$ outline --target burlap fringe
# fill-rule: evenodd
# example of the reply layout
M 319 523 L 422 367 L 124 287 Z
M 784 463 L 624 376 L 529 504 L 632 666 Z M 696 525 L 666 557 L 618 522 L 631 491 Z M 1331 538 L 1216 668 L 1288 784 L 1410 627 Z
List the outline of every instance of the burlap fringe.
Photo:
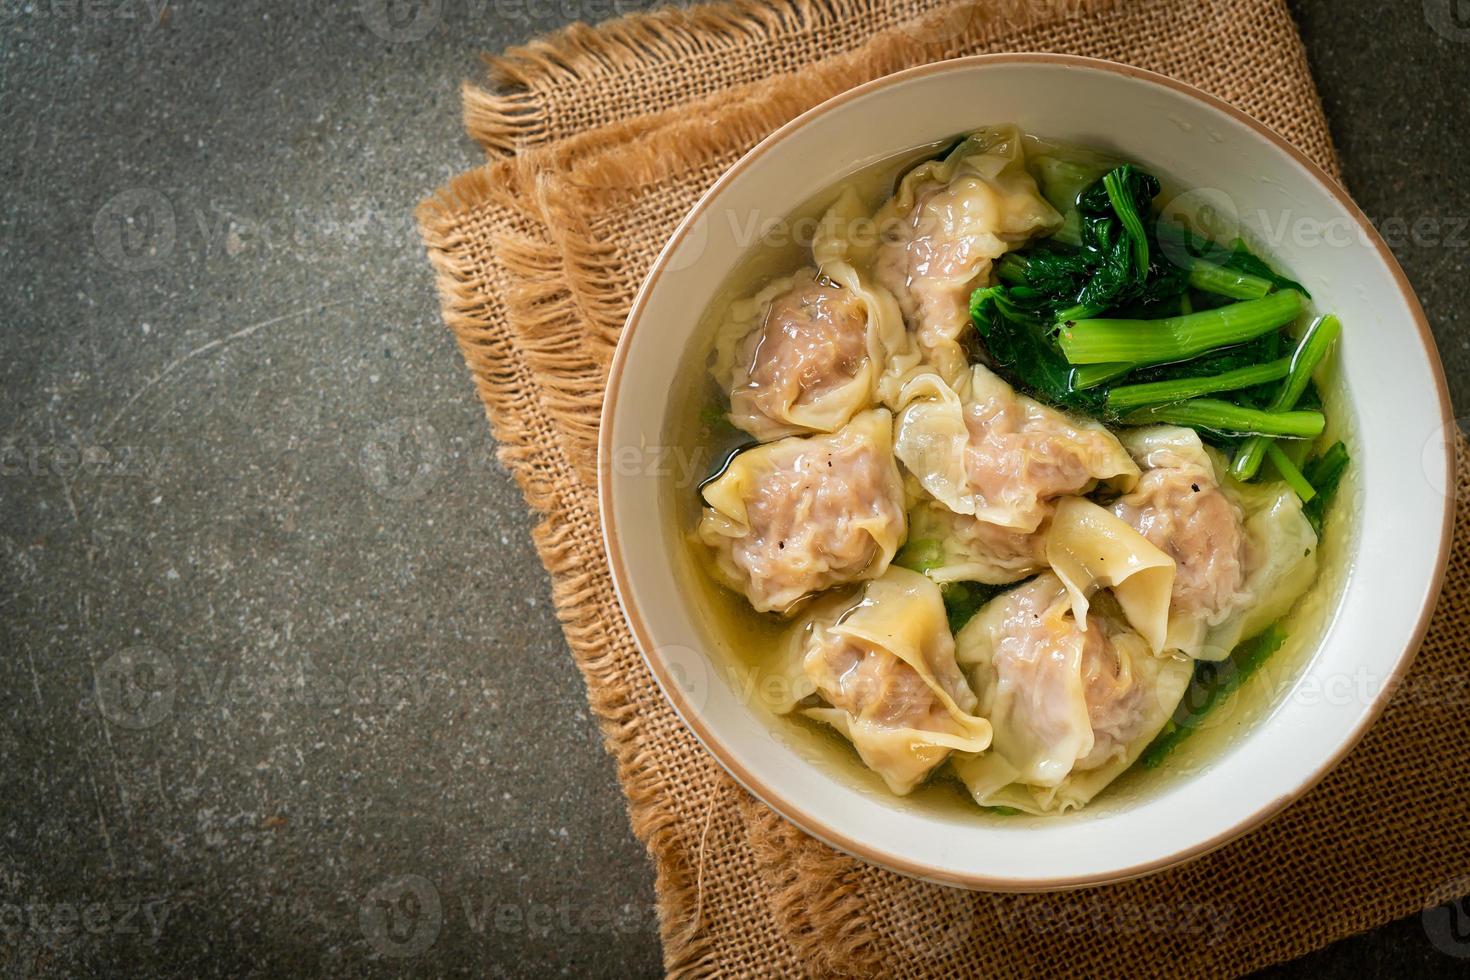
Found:
M 771 43 L 781 36 L 840 29 L 843 23 L 856 20 L 871 24 L 874 13 L 898 6 L 888 0 L 730 0 L 686 9 L 673 8 L 629 15 L 595 27 L 580 22 L 498 56 L 486 56 L 491 88 L 466 82 L 462 87 L 464 121 L 467 132 L 493 156 L 513 154 L 548 142 L 554 135 L 539 91 L 556 86 L 573 85 L 618 72 L 657 72 L 660 65 L 681 65 L 702 56 L 714 56 L 750 42 Z M 935 26 L 981 19 L 986 31 L 1028 26 L 1109 5 L 1117 0 L 998 0 L 983 7 L 966 0 L 940 4 L 928 12 L 916 15 L 908 32 L 914 37 L 950 38 L 964 32 L 964 25 L 952 30 L 934 30 Z
M 621 70 L 647 69 L 649 64 L 685 59 L 783 32 L 806 30 L 819 18 L 841 18 L 851 0 L 735 0 L 731 3 L 705 4 L 687 10 L 676 8 L 629 15 L 595 27 L 580 22 L 497 56 L 485 57 L 494 91 L 466 83 L 463 90 L 465 124 L 469 134 L 489 150 L 508 154 L 545 141 L 550 137 L 544 112 L 540 108 L 533 90 L 546 85 L 576 83 L 590 76 Z

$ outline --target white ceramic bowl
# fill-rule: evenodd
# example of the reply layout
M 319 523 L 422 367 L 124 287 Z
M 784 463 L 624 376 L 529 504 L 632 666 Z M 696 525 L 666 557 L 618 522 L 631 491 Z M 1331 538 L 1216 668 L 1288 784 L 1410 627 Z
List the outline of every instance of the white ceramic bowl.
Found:
M 1377 715 L 1421 640 L 1440 585 L 1450 534 L 1453 461 L 1449 404 L 1441 367 L 1421 309 L 1388 249 L 1347 195 L 1287 142 L 1222 102 L 1161 75 L 1090 59 L 1022 54 L 965 59 L 908 71 L 855 89 L 802 116 L 764 141 L 720 179 L 678 228 L 636 300 L 613 363 L 600 434 L 600 494 L 608 557 L 628 621 L 666 696 L 702 742 L 738 781 L 794 823 L 842 850 L 905 874 L 986 890 L 1041 890 L 1073 887 L 1137 876 L 1201 855 L 1256 826 L 1310 789 L 1351 749 Z M 912 805 L 858 786 L 772 737 L 771 720 L 723 669 L 676 560 L 682 532 L 669 493 L 654 491 L 645 468 L 618 463 L 661 443 L 698 316 L 745 251 L 738 216 L 783 216 L 859 168 L 984 125 L 1016 122 L 1025 132 L 1116 151 L 1189 188 L 1203 188 L 1238 207 L 1243 227 L 1345 324 L 1340 370 L 1352 397 L 1357 492 L 1351 568 L 1321 641 L 1278 704 L 1205 766 L 1126 806 L 1099 806 L 1066 816 L 1016 821 Z

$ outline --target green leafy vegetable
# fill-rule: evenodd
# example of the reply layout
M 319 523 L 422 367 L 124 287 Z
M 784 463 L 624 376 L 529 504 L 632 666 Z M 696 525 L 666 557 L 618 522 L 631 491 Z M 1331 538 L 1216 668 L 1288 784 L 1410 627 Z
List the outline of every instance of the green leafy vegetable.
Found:
M 895 557 L 893 563 L 909 570 L 924 573 L 941 566 L 944 560 L 942 543 L 939 539 L 927 538 L 923 539 L 910 539 Z
M 1130 384 L 1137 384 L 1181 380 L 1194 377 L 1205 377 L 1271 362 L 1280 358 L 1282 353 L 1281 331 L 1273 331 L 1247 343 L 1210 352 L 1188 361 L 1146 366 L 1130 372 L 1127 379 Z
M 1191 267 L 1188 283 L 1195 289 L 1235 299 L 1257 299 L 1265 296 L 1272 290 L 1272 284 L 1269 280 L 1224 267 L 1214 265 L 1203 260 L 1196 260 Z
M 1249 408 L 1218 400 L 1198 398 L 1190 400 L 1136 411 L 1124 417 L 1123 422 L 1130 425 L 1145 425 L 1163 423 L 1192 427 L 1230 435 L 1267 435 L 1294 438 L 1315 438 L 1325 429 L 1325 417 L 1318 411 L 1272 412 Z
M 1291 378 L 1294 365 L 1281 362 L 1282 331 L 1302 313 L 1306 290 L 1277 273 L 1238 239 L 1226 247 L 1151 217 L 1161 184 L 1155 177 L 1128 164 L 1109 168 L 1045 156 L 1036 162 L 1044 195 L 1075 224 L 1076 235 L 1056 236 L 998 261 L 997 284 L 974 292 L 970 309 L 975 328 L 970 345 L 972 359 L 984 361 L 1015 386 L 1052 406 L 1114 420 L 1130 412 L 1128 422 L 1167 421 L 1197 427 L 1213 444 L 1234 453 L 1241 439 L 1260 434 L 1306 438 L 1321 431 L 1321 412 L 1274 410 L 1266 384 Z M 1229 392 L 1227 401 L 1199 397 Z M 1137 410 L 1153 406 L 1145 418 Z
M 1148 364 L 1186 360 L 1217 348 L 1246 342 L 1292 322 L 1301 314 L 1303 297 L 1294 291 L 1283 291 L 1258 300 L 1237 303 L 1217 309 L 1155 320 L 1087 319 L 1065 325 L 1059 333 L 1059 345 L 1071 364 L 1099 364 L 1117 362 Z
M 1253 253 L 1243 240 L 1236 238 L 1232 244 L 1231 252 L 1223 266 L 1268 281 L 1278 290 L 1293 290 L 1310 297 L 1309 291 L 1300 283 L 1278 273 L 1262 259 Z
M 1160 191 L 1159 181 L 1151 175 L 1135 171 L 1129 164 L 1106 173 L 1101 182 L 1111 207 L 1121 223 L 1132 251 L 1134 269 L 1146 271 L 1149 267 L 1150 247 L 1143 219 L 1151 210 L 1153 200 Z M 1085 194 L 1079 205 L 1086 208 Z
M 972 582 L 951 582 L 940 586 L 951 631 L 956 634 L 994 597 L 1007 590 L 1008 586 L 995 586 Z
M 1193 233 L 1181 225 L 1160 220 L 1154 232 L 1175 263 L 1192 268 L 1199 262 L 1264 280 L 1279 290 L 1293 290 L 1310 297 L 1309 291 L 1301 284 L 1276 272 L 1271 266 L 1253 252 L 1242 239 L 1237 238 L 1227 247 Z
M 1212 393 L 1238 390 L 1283 379 L 1290 371 L 1290 361 L 1284 358 L 1262 364 L 1254 364 L 1214 374 L 1113 387 L 1107 395 L 1107 408 L 1111 413 L 1120 414 L 1140 407 L 1180 401 Z
M 1073 387 L 1079 389 L 1090 389 L 1125 376 L 1136 369 L 1136 365 L 1126 362 L 1078 366 L 1072 369 L 1071 379 Z
M 1004 256 L 997 268 L 998 285 L 975 291 L 971 301 L 971 314 L 991 366 L 1017 386 L 1054 405 L 1095 414 L 1102 409 L 1102 396 L 1086 391 L 1131 369 L 1131 363 L 1117 364 L 1106 370 L 1086 369 L 1075 373 L 1056 343 L 1057 324 L 1120 308 L 1148 309 L 1164 303 L 1174 310 L 1188 287 L 1188 272 L 1164 261 L 1145 220 L 1160 189 L 1157 179 L 1128 165 L 1113 168 L 1078 192 L 1086 168 L 1054 161 L 1049 192 L 1055 204 L 1074 194 L 1078 231 L 1076 245 L 1061 244 L 1057 237 L 1023 252 Z
M 1283 451 L 1275 440 L 1267 440 L 1266 454 L 1281 477 L 1296 493 L 1303 503 L 1308 503 L 1316 497 L 1316 490 L 1292 461 Z
M 1071 303 L 1058 308 L 1055 318 L 1058 323 L 1095 316 L 1107 310 L 1165 304 L 1177 309 L 1178 298 L 1188 287 L 1188 270 L 1167 261 L 1144 220 L 1161 188 L 1156 178 L 1127 164 L 1110 171 L 1077 199 L 1082 227 L 1082 246 L 1079 260 L 1086 265 L 1086 277 Z
M 1073 371 L 1052 339 L 1049 322 L 1037 313 L 1045 301 L 1031 288 L 998 286 L 977 290 L 971 297 L 971 315 L 992 367 L 1023 390 L 1052 404 L 1079 411 L 1097 413 L 1102 407 L 1102 396 L 1080 390 L 1072 382 Z
M 1285 382 L 1269 407 L 1274 411 L 1285 411 L 1296 408 L 1311 383 L 1313 374 L 1331 350 L 1341 332 L 1341 324 L 1337 317 L 1329 314 L 1314 321 L 1303 334 L 1293 355 L 1291 370 Z M 1267 440 L 1257 437 L 1246 441 L 1231 463 L 1231 474 L 1236 480 L 1247 481 L 1254 477 L 1265 454 Z
M 1350 462 L 1350 455 L 1345 445 L 1338 441 L 1322 454 L 1307 463 L 1302 474 L 1315 490 L 1317 494 L 1303 506 L 1303 512 L 1320 536 L 1326 511 L 1336 494 Z

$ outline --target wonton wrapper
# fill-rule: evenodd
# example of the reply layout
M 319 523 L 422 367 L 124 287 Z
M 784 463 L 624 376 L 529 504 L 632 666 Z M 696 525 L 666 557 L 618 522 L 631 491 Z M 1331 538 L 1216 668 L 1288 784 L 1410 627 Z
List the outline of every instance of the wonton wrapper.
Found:
M 1004 585 L 1022 580 L 1047 567 L 1044 553 L 1045 539 L 1042 531 L 1025 532 L 988 523 L 969 515 L 960 515 L 921 491 L 922 497 L 911 503 L 908 511 L 909 537 L 901 562 L 911 553 L 922 563 L 921 571 L 936 583 L 975 582 L 993 585 Z
M 1284 615 L 1315 580 L 1317 538 L 1296 496 L 1284 483 L 1240 484 L 1227 476 L 1227 466 L 1206 449 L 1193 429 L 1160 426 L 1124 432 L 1122 440 L 1144 470 L 1135 490 L 1113 503 L 1112 511 L 1176 561 L 1167 645 L 1197 659 L 1216 661 L 1226 658 L 1234 647 Z
M 1244 640 L 1250 639 L 1287 614 L 1315 582 L 1318 572 L 1317 550 L 1319 542 L 1315 531 L 1303 512 L 1300 498 L 1283 481 L 1256 485 L 1227 482 L 1227 490 L 1245 511 L 1246 575 L 1243 591 L 1252 598 L 1206 632 L 1199 659 L 1222 659 Z
M 991 601 L 956 638 L 957 656 L 980 701 L 980 712 L 994 727 L 991 750 L 979 755 L 956 756 L 952 765 L 977 802 L 985 806 L 1007 806 L 1037 815 L 1082 807 L 1135 761 L 1173 714 L 1192 678 L 1192 663 L 1181 657 L 1154 655 L 1140 636 L 1110 617 L 1093 613 L 1087 632 L 1080 631 L 1066 586 L 1055 575 L 1046 574 Z
M 1176 563 L 1129 525 L 1091 501 L 1076 497 L 1059 501 L 1045 539 L 1045 559 L 1069 591 L 1074 616 L 1081 630 L 1086 630 L 1091 594 L 1100 588 L 1109 588 L 1131 625 L 1156 653 L 1165 650 Z
M 894 408 L 903 380 L 920 364 L 921 354 L 906 328 L 902 311 L 892 293 L 858 268 L 865 268 L 865 255 L 871 251 L 876 240 L 876 225 L 855 189 L 848 187 L 823 217 L 812 245 L 813 256 L 822 276 L 841 286 L 860 299 L 868 311 L 870 355 L 877 366 L 874 394 L 884 404 Z
M 1008 126 L 974 133 L 946 157 L 921 164 L 903 177 L 894 196 L 875 217 L 881 241 L 871 262 L 877 281 L 894 294 L 925 358 L 947 381 L 956 382 L 967 365 L 959 340 L 970 322 L 969 301 L 973 290 L 989 283 L 993 261 L 1029 239 L 1055 231 L 1062 223 L 1061 215 L 1044 199 L 1026 168 L 1022 135 L 1016 127 Z
M 895 794 L 907 795 L 953 752 L 980 753 L 990 744 L 991 724 L 975 714 L 976 700 L 955 661 L 954 644 L 939 587 L 921 574 L 895 567 L 865 586 L 857 600 L 823 601 L 793 633 L 782 670 L 789 679 L 793 696 L 783 708 L 793 711 L 801 693 L 813 689 L 824 705 L 802 709 L 803 715 L 832 726 L 853 744 L 865 764 L 879 774 Z M 794 670 L 797 663 L 810 687 L 803 687 Z
M 1033 532 L 1047 515 L 1049 501 L 1059 497 L 1088 493 L 1100 481 L 1114 482 L 1121 489 L 1130 488 L 1140 472 L 1121 444 L 1103 425 L 1093 420 L 1071 417 L 1020 394 L 982 365 L 973 365 L 954 389 L 933 373 L 919 374 L 905 384 L 900 397 L 902 408 L 895 436 L 895 453 L 926 491 L 957 513 L 971 515 L 997 526 Z
M 891 452 L 892 415 L 882 408 L 863 412 L 835 434 L 788 438 L 752 448 L 736 455 L 720 477 L 703 487 L 706 508 L 695 535 L 711 549 L 716 578 L 732 590 L 744 593 L 756 611 L 787 613 L 807 596 L 838 585 L 875 578 L 885 571 L 906 534 L 903 485 Z

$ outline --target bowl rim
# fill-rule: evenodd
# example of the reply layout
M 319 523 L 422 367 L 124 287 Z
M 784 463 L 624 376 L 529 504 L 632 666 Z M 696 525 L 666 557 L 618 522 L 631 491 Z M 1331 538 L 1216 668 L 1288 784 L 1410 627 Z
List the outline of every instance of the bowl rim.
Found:
M 1456 466 L 1453 439 L 1445 438 L 1444 447 L 1449 490 L 1445 494 L 1434 577 L 1424 595 L 1419 615 L 1393 670 L 1356 725 L 1332 755 L 1308 775 L 1295 790 L 1270 801 L 1229 828 L 1197 844 L 1111 872 L 1023 881 L 956 871 L 902 857 L 852 837 L 812 815 L 798 803 L 774 791 L 725 750 L 720 739 L 691 704 L 665 663 L 649 653 L 657 647 L 637 607 L 628 600 L 624 582 L 630 580 L 618 536 L 613 532 L 612 425 L 632 340 L 651 294 L 679 245 L 728 184 L 777 146 L 817 118 L 870 93 L 928 75 L 992 65 L 1049 65 L 1109 73 L 1167 88 L 1232 117 L 1292 159 L 1337 202 L 1391 274 L 1411 315 L 1425 358 L 1435 379 L 1440 421 L 1448 434 L 1454 426 L 1451 402 L 1440 356 L 1425 314 L 1408 278 L 1377 230 L 1341 185 L 1286 138 L 1231 104 L 1189 84 L 1146 69 L 1092 57 L 1040 52 L 1024 52 L 968 56 L 922 65 L 878 78 L 839 94 L 796 117 L 763 139 L 719 177 L 688 212 L 654 261 L 633 302 L 609 368 L 598 436 L 598 507 L 604 546 L 617 599 L 640 652 L 668 702 L 702 745 L 740 785 L 791 823 L 835 848 L 870 863 L 912 877 L 984 891 L 1031 892 L 1073 889 L 1129 880 L 1195 860 L 1256 829 L 1312 790 L 1353 750 L 1376 721 L 1411 666 L 1424 639 L 1444 581 L 1452 539 Z

